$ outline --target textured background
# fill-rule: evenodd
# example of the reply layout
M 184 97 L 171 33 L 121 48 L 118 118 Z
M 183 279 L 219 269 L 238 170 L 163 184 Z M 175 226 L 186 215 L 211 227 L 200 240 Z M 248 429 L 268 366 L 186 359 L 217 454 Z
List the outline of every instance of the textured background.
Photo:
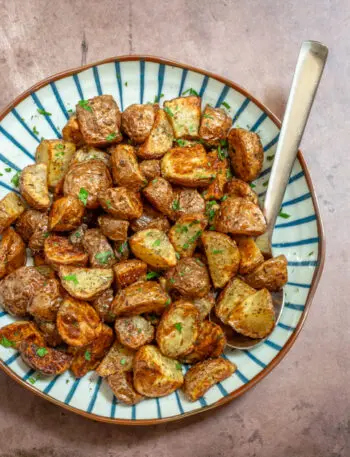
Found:
M 91 62 L 111 56 L 132 53 L 154 54 L 192 64 L 223 75 L 243 85 L 278 115 L 282 116 L 300 43 L 304 39 L 320 40 L 330 47 L 329 59 L 302 146 L 316 187 L 327 236 L 327 256 L 325 270 L 305 327 L 290 353 L 271 374 L 243 397 L 220 409 L 177 423 L 146 428 L 131 428 L 95 423 L 67 412 L 29 393 L 0 372 L 0 457 L 111 457 L 167 456 L 216 457 L 222 456 L 249 457 L 348 457 L 350 453 L 350 356 L 349 256 L 350 246 L 349 184 L 350 80 L 350 0 L 266 0 L 262 1 L 186 0 L 159 1 L 149 0 L 62 0 L 53 2 L 48 0 L 0 0 L 0 107 L 4 106 L 22 91 L 48 75 L 80 65 L 83 59 Z

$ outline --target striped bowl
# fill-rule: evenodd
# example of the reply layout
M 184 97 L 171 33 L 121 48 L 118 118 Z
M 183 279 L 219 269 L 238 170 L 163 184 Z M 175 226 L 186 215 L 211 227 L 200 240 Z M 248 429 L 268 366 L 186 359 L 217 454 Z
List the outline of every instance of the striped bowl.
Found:
M 135 406 L 126 406 L 119 403 L 105 382 L 93 372 L 80 379 L 76 379 L 68 372 L 55 378 L 40 377 L 26 366 L 14 349 L 0 346 L 0 367 L 18 382 L 33 392 L 59 405 L 90 418 L 108 422 L 128 424 L 150 424 L 178 419 L 221 405 L 241 395 L 263 378 L 286 354 L 295 340 L 304 322 L 322 270 L 324 255 L 324 242 L 323 231 L 316 199 L 309 174 L 303 156 L 299 153 L 284 197 L 283 208 L 284 217 L 279 217 L 273 235 L 274 255 L 285 254 L 288 259 L 289 281 L 285 288 L 286 304 L 278 326 L 264 343 L 250 351 L 227 350 L 224 355 L 239 367 L 234 375 L 209 390 L 204 396 L 194 403 L 188 402 L 180 390 L 164 398 L 146 400 Z M 132 103 L 153 102 L 156 96 L 160 101 L 177 97 L 191 87 L 201 95 L 204 104 L 208 103 L 219 107 L 224 101 L 233 119 L 233 125 L 249 129 L 258 133 L 264 146 L 265 156 L 263 171 L 255 183 L 259 198 L 263 201 L 279 134 L 280 123 L 270 111 L 240 87 L 228 80 L 208 72 L 159 58 L 139 56 L 124 56 L 110 59 L 53 76 L 37 84 L 13 101 L 0 115 L 0 199 L 10 190 L 18 192 L 11 180 L 15 173 L 34 161 L 34 154 L 41 138 L 52 138 L 61 137 L 61 131 L 77 101 L 101 94 L 112 94 L 122 110 Z M 10 323 L 15 319 L 0 309 L 0 327 Z M 52 116 L 40 115 L 37 109 L 49 112 Z

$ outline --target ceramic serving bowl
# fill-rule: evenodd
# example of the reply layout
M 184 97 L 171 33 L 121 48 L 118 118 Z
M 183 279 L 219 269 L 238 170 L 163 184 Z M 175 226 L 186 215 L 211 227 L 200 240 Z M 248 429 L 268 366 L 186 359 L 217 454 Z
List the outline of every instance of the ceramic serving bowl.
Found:
M 81 379 L 76 379 L 68 372 L 54 378 L 40 377 L 24 363 L 16 350 L 0 346 L 0 367 L 19 383 L 38 395 L 58 405 L 95 420 L 132 425 L 150 424 L 180 419 L 222 405 L 244 393 L 267 375 L 288 352 L 300 331 L 305 320 L 322 271 L 324 256 L 324 234 L 312 182 L 303 157 L 299 151 L 283 201 L 282 214 L 278 219 L 273 236 L 274 255 L 285 254 L 288 260 L 289 281 L 285 287 L 286 303 L 281 319 L 273 332 L 264 343 L 250 351 L 226 350 L 225 356 L 237 365 L 238 369 L 232 376 L 210 389 L 204 396 L 194 403 L 188 402 L 180 390 L 164 398 L 146 400 L 135 406 L 126 406 L 119 403 L 105 382 L 93 371 Z M 201 95 L 203 106 L 207 103 L 217 106 L 224 104 L 233 119 L 233 125 L 249 129 L 258 133 L 264 146 L 265 156 L 263 171 L 254 184 L 262 202 L 264 198 L 280 130 L 280 122 L 268 109 L 243 89 L 229 80 L 196 68 L 159 58 L 143 56 L 127 56 L 113 58 L 58 74 L 37 84 L 21 95 L 0 113 L 0 199 L 10 190 L 17 191 L 15 180 L 11 181 L 16 172 L 34 161 L 34 155 L 41 138 L 52 138 L 61 137 L 60 133 L 77 101 L 101 94 L 112 94 L 122 110 L 132 103 L 143 103 L 174 98 L 192 88 Z M 5 312 L 0 309 L 0 327 L 15 320 Z M 52 114 L 40 115 L 38 109 Z

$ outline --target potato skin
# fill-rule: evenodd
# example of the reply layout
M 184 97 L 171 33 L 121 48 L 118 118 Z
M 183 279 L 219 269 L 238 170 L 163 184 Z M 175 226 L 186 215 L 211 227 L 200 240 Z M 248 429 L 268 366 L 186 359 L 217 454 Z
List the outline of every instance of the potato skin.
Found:
M 134 405 L 138 403 L 145 398 L 135 390 L 133 384 L 133 374 L 130 372 L 119 371 L 107 377 L 107 382 L 109 386 L 113 392 L 118 401 L 127 405 Z
M 144 203 L 142 215 L 138 218 L 131 221 L 130 225 L 131 229 L 135 232 L 147 229 L 157 229 L 166 232 L 170 229 L 170 224 L 166 216 L 162 215 L 162 214 L 155 210 L 150 206 Z
M 84 214 L 85 208 L 82 202 L 76 197 L 71 195 L 67 195 L 60 198 L 54 201 L 50 210 L 49 217 L 49 229 L 53 231 L 70 231 L 75 229 L 81 224 Z
M 131 259 L 120 262 L 114 266 L 114 271 L 116 283 L 119 288 L 123 288 L 128 286 L 137 281 L 146 279 L 147 268 L 147 264 L 140 260 L 135 259 Z
M 25 244 L 20 236 L 15 231 L 12 227 L 8 227 L 2 234 L 2 238 L 0 241 L 0 279 L 26 264 L 27 257 L 26 252 L 26 248 Z
M 150 134 L 155 120 L 155 116 L 157 111 L 157 107 L 151 104 L 133 104 L 128 106 L 122 114 L 122 130 L 134 143 L 139 144 L 143 143 L 148 138 Z
M 267 288 L 270 291 L 276 291 L 280 289 L 285 285 L 288 280 L 287 260 L 284 255 L 280 255 L 280 256 L 273 258 L 267 260 L 259 266 L 252 272 L 244 278 L 245 282 L 251 286 L 257 289 Z
M 230 376 L 235 372 L 237 367 L 231 362 L 220 357 L 218 358 L 210 359 L 200 362 L 189 369 L 185 376 L 184 380 L 183 391 L 189 401 L 196 401 L 200 398 L 214 385 L 222 381 Z
M 264 262 L 264 257 L 262 253 L 256 244 L 253 238 L 249 237 L 237 237 L 237 242 L 238 248 L 240 252 L 240 260 L 239 273 L 242 275 L 248 274 L 255 270 L 256 268 Z
M 17 220 L 15 226 L 16 232 L 22 237 L 23 241 L 28 242 L 31 237 L 34 233 L 37 228 L 46 225 L 48 220 L 47 215 L 39 211 L 32 209 L 26 209 L 20 216 Z
M 56 271 L 61 265 L 82 266 L 87 265 L 88 260 L 88 256 L 79 246 L 71 244 L 67 238 L 62 236 L 54 235 L 50 235 L 45 239 L 44 246 L 44 251 L 46 264 L 51 265 Z
M 45 345 L 44 339 L 36 325 L 32 322 L 26 321 L 17 321 L 0 328 L 0 342 L 4 337 L 11 342 L 13 348 L 18 349 L 20 345 L 23 341 L 34 343 L 41 347 Z
M 96 370 L 99 376 L 104 377 L 108 376 L 121 371 L 125 372 L 132 371 L 135 352 L 123 346 L 120 342 L 116 340 L 105 357 L 103 359 L 99 365 Z
M 141 172 L 144 176 L 147 181 L 151 181 L 156 178 L 160 176 L 160 161 L 158 160 L 154 160 L 150 159 L 152 160 L 144 160 L 138 164 Z
M 63 126 L 62 132 L 62 136 L 65 141 L 73 143 L 78 147 L 82 145 L 84 142 L 83 137 L 80 130 L 76 115 L 72 115 L 69 119 L 64 127 Z
M 141 316 L 132 316 L 134 317 L 117 318 L 114 324 L 114 326 L 117 337 L 121 344 L 130 349 L 136 350 L 142 346 L 151 342 L 154 338 L 154 328 L 150 322 Z
M 209 314 L 212 308 L 214 307 L 215 303 L 215 296 L 212 291 L 207 296 L 199 298 L 194 298 L 192 299 L 192 303 L 196 306 L 200 314 L 200 320 L 203 321 Z
M 176 219 L 184 215 L 188 215 L 201 213 L 204 214 L 205 210 L 205 202 L 202 196 L 196 189 L 183 188 L 179 188 L 174 191 L 174 198 L 176 210 L 174 216 L 175 220 Z
M 28 247 L 29 247 L 33 255 L 37 254 L 41 254 L 44 249 L 44 245 L 46 240 L 49 235 L 48 228 L 49 220 L 47 215 L 43 213 L 43 218 L 41 222 L 37 226 L 30 238 L 28 243 Z
M 225 110 L 221 108 L 214 108 L 207 104 L 202 114 L 200 127 L 199 132 L 199 137 L 204 141 L 206 145 L 211 146 L 218 146 L 221 140 L 225 140 L 228 132 L 232 124 L 232 120 L 227 114 Z
M 38 319 L 35 320 L 35 321 L 38 327 L 44 338 L 45 342 L 46 345 L 52 347 L 60 346 L 64 343 L 59 333 L 58 334 L 57 326 L 55 322 L 42 321 Z
M 201 98 L 197 96 L 189 96 L 185 97 L 180 97 L 170 100 L 164 102 L 164 109 L 173 128 L 174 134 L 176 139 L 180 138 L 193 139 L 198 138 L 198 132 L 200 123 L 201 109 Z
M 177 253 L 182 257 L 191 257 L 196 249 L 197 243 L 202 233 L 205 229 L 207 225 L 207 219 L 200 213 L 198 214 L 190 214 L 181 216 L 168 232 L 169 239 Z
M 163 109 L 159 109 L 156 114 L 154 123 L 149 135 L 145 142 L 137 148 L 136 152 L 137 156 L 143 159 L 160 159 L 172 146 L 174 135 L 172 127 Z
M 48 170 L 46 164 L 40 162 L 39 164 L 29 165 L 24 168 L 21 173 L 19 187 L 22 196 L 31 207 L 40 211 L 46 211 L 49 207 L 51 203 L 48 191 L 48 175 L 47 177 Z
M 140 190 L 147 182 L 146 178 L 140 170 L 139 167 L 133 146 L 125 144 L 120 144 L 111 149 L 111 157 L 112 173 L 114 184 L 118 186 L 122 186 L 135 191 Z
M 19 196 L 14 192 L 9 192 L 4 198 L 0 200 L 0 234 L 8 227 L 14 222 L 18 219 L 25 210 L 25 206 Z
M 252 202 L 253 204 L 258 205 L 258 196 L 250 186 L 246 182 L 236 178 L 232 178 L 228 183 L 227 181 L 225 188 L 225 192 L 230 196 L 234 197 L 238 197 L 246 199 Z
M 193 258 L 181 258 L 175 267 L 167 271 L 166 275 L 168 288 L 178 291 L 182 296 L 191 297 L 204 297 L 209 293 L 210 287 L 210 280 L 208 270 L 204 264 L 200 264 Z
M 114 292 L 111 287 L 103 292 L 91 303 L 97 312 L 100 318 L 103 322 L 112 323 L 115 321 L 116 316 L 112 312 L 111 307 L 114 297 Z
M 224 323 L 227 324 L 230 315 L 235 308 L 237 306 L 244 300 L 248 297 L 257 291 L 251 287 L 240 279 L 238 278 L 233 278 L 226 286 L 221 292 L 217 300 L 215 308 L 215 313 L 220 320 Z
M 102 234 L 113 241 L 125 241 L 127 238 L 128 230 L 130 223 L 127 221 L 116 219 L 109 215 L 102 215 L 98 217 L 98 221 Z
M 99 194 L 99 201 L 103 209 L 114 217 L 122 219 L 129 220 L 135 219 L 141 216 L 143 210 L 142 203 L 138 194 L 124 187 L 116 187 L 107 189 Z
M 66 353 L 50 348 L 45 348 L 47 352 L 44 356 L 38 356 L 38 350 L 44 348 L 32 343 L 28 343 L 24 341 L 20 346 L 21 357 L 25 363 L 38 372 L 47 376 L 63 374 L 70 366 L 72 361 L 72 356 Z
M 224 189 L 228 179 L 229 164 L 227 159 L 225 158 L 220 159 L 217 151 L 212 151 L 208 153 L 208 158 L 212 167 L 216 174 L 216 178 L 214 179 L 203 193 L 204 198 L 206 201 L 211 200 L 220 200 L 224 195 Z
M 116 262 L 113 250 L 106 237 L 102 233 L 99 229 L 88 229 L 84 235 L 83 242 L 83 246 L 89 257 L 90 266 L 100 268 L 111 268 Z
M 173 204 L 174 196 L 172 188 L 168 181 L 161 177 L 159 177 L 150 182 L 143 190 L 143 194 L 146 198 L 152 205 L 154 208 L 163 214 L 167 215 L 171 215 L 173 212 Z
M 95 148 L 87 145 L 86 145 L 77 150 L 70 162 L 70 166 L 73 166 L 74 164 L 83 162 L 91 160 L 101 160 L 110 170 L 111 164 L 111 157 L 109 153 L 100 149 Z
M 48 279 L 44 284 L 42 288 L 36 292 L 31 301 L 27 307 L 27 311 L 35 318 L 44 321 L 55 322 L 58 310 L 62 301 L 60 282 L 56 279 Z
M 114 242 L 114 248 L 113 246 L 115 256 L 118 262 L 120 261 L 127 260 L 130 256 L 130 250 L 129 246 L 128 241 L 118 241 Z

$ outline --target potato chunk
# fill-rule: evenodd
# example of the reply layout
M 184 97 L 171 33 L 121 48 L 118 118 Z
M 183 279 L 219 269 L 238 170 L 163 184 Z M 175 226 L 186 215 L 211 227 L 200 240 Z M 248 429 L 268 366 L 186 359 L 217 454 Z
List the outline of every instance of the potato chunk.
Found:
M 32 209 L 26 209 L 20 216 L 17 220 L 15 227 L 16 231 L 21 237 L 27 243 L 31 237 L 34 233 L 36 229 L 43 226 L 47 226 L 47 222 L 48 220 L 47 215 L 39 211 Z
M 138 194 L 130 190 L 123 187 L 118 187 L 116 188 L 110 188 L 100 193 L 99 198 L 100 203 L 103 209 L 110 214 L 116 218 L 124 219 L 129 220 L 135 219 L 141 216 L 143 210 L 142 203 Z
M 169 358 L 161 354 L 158 348 L 152 345 L 147 345 L 140 348 L 135 355 L 134 366 L 134 387 L 139 393 L 148 397 L 159 397 L 169 395 L 177 389 L 183 384 L 183 377 L 180 364 L 175 360 Z
M 70 166 L 74 165 L 74 164 L 92 160 L 99 160 L 103 162 L 109 169 L 111 165 L 111 158 L 110 154 L 100 149 L 99 149 L 85 145 L 77 151 L 70 162 Z
M 174 194 L 171 186 L 168 181 L 161 177 L 159 177 L 150 182 L 143 190 L 143 193 L 146 198 L 152 205 L 156 209 L 162 213 L 166 215 L 171 215 L 173 212 L 173 206 Z
M 140 170 L 133 146 L 124 144 L 119 144 L 111 150 L 111 154 L 112 174 L 115 185 L 125 187 L 137 191 L 141 189 L 148 182 Z
M 125 134 L 136 144 L 140 144 L 147 140 L 151 132 L 154 123 L 157 110 L 157 106 L 150 104 L 133 104 L 128 106 L 122 114 L 122 129 Z
M 243 198 L 251 202 L 256 205 L 258 205 L 258 196 L 250 186 L 248 183 L 239 179 L 233 178 L 226 184 L 225 188 L 225 192 L 230 196 Z
M 88 229 L 85 233 L 83 240 L 83 244 L 84 248 L 89 255 L 90 267 L 105 268 L 111 268 L 116 262 L 115 256 L 112 248 L 107 239 L 101 232 L 99 229 Z
M 221 141 L 225 140 L 228 132 L 232 124 L 232 120 L 227 114 L 224 109 L 218 108 L 214 108 L 207 104 L 202 114 L 199 132 L 199 137 L 209 146 L 218 146 Z
M 49 217 L 49 229 L 53 231 L 70 231 L 75 229 L 81 224 L 84 214 L 85 208 L 82 202 L 76 197 L 71 195 L 67 195 L 60 198 L 53 202 L 50 212 Z
M 72 360 L 72 356 L 64 352 L 58 351 L 58 350 L 46 347 L 41 347 L 33 343 L 30 343 L 23 341 L 20 346 L 21 357 L 25 363 L 38 372 L 44 375 L 50 376 L 62 374 L 64 372 L 70 367 Z
M 154 268 L 165 269 L 176 265 L 177 261 L 176 260 L 175 251 L 166 234 L 160 230 L 154 229 L 147 230 L 143 230 L 138 232 L 129 239 L 131 249 L 134 255 Z
M 199 263 L 193 258 L 181 258 L 174 268 L 168 270 L 166 274 L 168 289 L 174 289 L 182 295 L 188 297 L 203 297 L 207 295 L 210 289 L 210 280 L 207 268 L 203 263 Z
M 115 321 L 116 316 L 112 313 L 111 307 L 114 297 L 114 292 L 112 288 L 109 288 L 99 295 L 92 303 L 92 305 L 95 309 L 103 322 L 112 323 Z
M 88 261 L 88 256 L 79 246 L 71 244 L 68 238 L 56 235 L 49 235 L 45 240 L 44 247 L 44 251 L 46 264 L 51 265 L 54 269 L 58 269 L 62 265 L 79 266 L 83 266 L 87 265 Z
M 23 197 L 32 208 L 42 211 L 47 210 L 51 203 L 48 192 L 47 173 L 47 168 L 46 164 L 40 163 L 39 164 L 29 165 L 22 170 L 20 177 L 20 191 Z
M 200 213 L 198 214 L 193 214 L 181 216 L 169 231 L 168 236 L 177 253 L 182 257 L 191 257 L 196 249 L 198 238 L 199 240 L 207 224 L 207 219 Z
M 48 279 L 44 284 L 42 288 L 36 292 L 30 304 L 28 304 L 27 309 L 28 312 L 37 319 L 44 321 L 55 322 L 58 310 L 62 301 L 60 285 L 59 281 L 56 279 Z
M 25 244 L 20 236 L 15 231 L 12 227 L 8 227 L 3 233 L 0 242 L 0 279 L 26 264 L 27 257 L 26 254 L 26 248 Z
M 108 238 L 114 241 L 124 241 L 127 239 L 128 229 L 130 223 L 127 221 L 116 219 L 109 215 L 102 215 L 98 217 L 98 222 L 102 233 Z
M 8 227 L 19 218 L 21 214 L 25 211 L 25 207 L 22 201 L 18 195 L 14 192 L 9 192 L 0 202 L 0 234 Z
M 117 372 L 125 372 L 132 371 L 135 352 L 123 346 L 119 341 L 115 341 L 107 354 L 97 368 L 96 371 L 101 377 L 109 376 Z
M 245 277 L 245 281 L 252 287 L 259 289 L 266 288 L 270 291 L 276 291 L 280 289 L 285 285 L 288 280 L 287 260 L 284 255 L 280 255 L 280 256 L 273 258 L 267 260 L 259 266 L 253 271 Z
M 84 142 L 79 126 L 76 115 L 75 114 L 71 116 L 62 130 L 62 136 L 65 141 L 68 142 L 74 143 L 77 147 L 81 146 Z
M 139 167 L 141 172 L 144 176 L 147 181 L 151 181 L 156 178 L 160 176 L 160 161 L 158 160 L 143 160 L 140 164 L 139 162 Z
M 216 177 L 211 183 L 208 187 L 203 193 L 204 199 L 208 201 L 209 200 L 220 200 L 224 195 L 224 191 L 225 185 L 228 180 L 229 164 L 227 159 L 223 155 L 222 151 L 220 156 L 217 151 L 211 151 L 208 155 L 209 160 L 212 168 L 216 174 Z
M 142 346 L 149 343 L 153 340 L 154 336 L 154 328 L 150 322 L 141 316 L 133 316 L 131 317 L 121 318 L 117 318 L 114 325 L 117 337 L 121 344 L 130 349 L 136 350 Z
M 145 204 L 143 208 L 143 214 L 138 218 L 133 220 L 130 225 L 131 229 L 135 232 L 147 229 L 157 229 L 166 232 L 170 229 L 170 224 L 166 216 L 163 215 L 159 212 L 155 210 L 149 205 Z
M 38 327 L 44 338 L 45 342 L 46 345 L 52 347 L 60 346 L 64 343 L 59 333 L 58 334 L 57 326 L 55 322 L 42 321 L 38 319 L 36 319 L 36 323 Z
M 123 261 L 114 266 L 114 272 L 117 286 L 120 288 L 124 288 L 137 281 L 146 279 L 147 268 L 147 264 L 140 260 L 134 259 Z
M 118 401 L 127 405 L 135 405 L 145 398 L 135 390 L 133 384 L 133 374 L 130 372 L 119 371 L 107 377 L 107 382 L 109 386 L 113 392 Z
M 174 218 L 176 219 L 181 216 L 201 213 L 204 214 L 205 210 L 205 202 L 201 194 L 195 189 L 183 188 L 175 190 L 174 194 L 175 194 L 173 203 L 172 205 L 174 209 Z
M 229 377 L 236 371 L 237 367 L 231 362 L 220 357 L 203 361 L 190 368 L 190 370 L 185 374 L 183 389 L 185 396 L 191 401 L 196 401 L 204 395 L 211 387 Z
M 198 134 L 201 114 L 201 99 L 197 96 L 189 96 L 185 97 L 180 97 L 164 102 L 164 109 L 172 126 L 174 132 L 175 138 L 181 138 L 194 139 L 198 138 Z
M 0 328 L 0 343 L 6 347 L 12 347 L 18 349 L 20 345 L 23 341 L 34 343 L 39 346 L 43 346 L 45 344 L 44 339 L 37 327 L 33 322 L 25 321 L 17 321 Z
M 215 307 L 215 312 L 217 316 L 223 323 L 227 324 L 228 319 L 232 311 L 244 300 L 248 297 L 256 292 L 256 290 L 249 286 L 244 282 L 241 279 L 235 278 L 229 282 L 225 288 L 220 294 L 218 298 L 217 303 Z
M 144 143 L 136 150 L 136 154 L 143 159 L 158 159 L 162 157 L 172 146 L 174 135 L 172 127 L 163 109 L 159 109 L 155 117 L 155 121 L 148 137 Z
M 41 254 L 44 249 L 44 245 L 46 240 L 49 235 L 48 228 L 49 220 L 47 215 L 43 213 L 43 218 L 41 222 L 37 226 L 34 231 L 29 240 L 28 245 L 33 255 L 37 254 Z
M 239 272 L 242 276 L 251 272 L 264 262 L 264 258 L 262 253 L 255 242 L 253 238 L 249 237 L 237 237 L 237 243 L 240 254 L 240 261 Z
M 200 314 L 200 320 L 203 321 L 209 314 L 211 310 L 214 306 L 215 304 L 215 297 L 214 295 L 211 291 L 207 296 L 199 298 L 193 298 L 192 301 L 193 303 L 197 308 Z

